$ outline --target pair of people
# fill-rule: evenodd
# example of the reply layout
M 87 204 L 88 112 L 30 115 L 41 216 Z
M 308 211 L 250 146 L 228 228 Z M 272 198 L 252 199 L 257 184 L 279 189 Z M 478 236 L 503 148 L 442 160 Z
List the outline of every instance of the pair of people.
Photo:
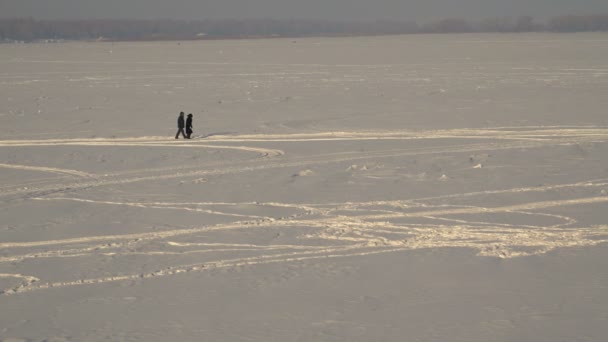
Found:
M 192 127 L 193 129 L 192 122 L 193 114 L 188 114 L 187 120 L 184 120 L 184 112 L 180 112 L 177 123 L 178 125 L 178 131 L 175 137 L 175 139 L 179 139 L 179 136 L 181 133 L 185 140 L 186 139 L 191 139 L 191 135 L 193 132 Z M 185 127 L 186 131 L 184 133 L 184 129 Z

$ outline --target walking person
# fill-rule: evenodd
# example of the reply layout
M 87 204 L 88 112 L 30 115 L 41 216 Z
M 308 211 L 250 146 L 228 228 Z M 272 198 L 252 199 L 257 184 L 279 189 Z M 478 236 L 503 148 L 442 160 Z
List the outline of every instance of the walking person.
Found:
M 186 122 L 186 137 L 187 139 L 191 139 L 191 135 L 193 132 L 193 128 L 192 124 L 193 114 L 191 113 L 189 114 L 188 114 Z
M 184 131 L 185 123 L 184 116 L 184 112 L 180 112 L 177 122 L 178 128 L 177 135 L 176 133 L 175 139 L 178 139 L 180 134 L 180 132 L 185 139 L 186 137 L 186 135 Z

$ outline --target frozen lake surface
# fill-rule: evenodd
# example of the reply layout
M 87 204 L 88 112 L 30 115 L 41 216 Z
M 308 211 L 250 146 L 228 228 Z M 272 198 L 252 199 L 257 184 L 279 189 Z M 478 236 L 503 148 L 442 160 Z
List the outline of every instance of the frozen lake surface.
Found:
M 608 34 L 422 35 L 361 38 L 323 38 L 225 41 L 0 45 L 0 341 L 252 341 L 604 341 L 608 333 L 608 64 Z M 194 140 L 173 140 L 178 112 L 194 113 Z

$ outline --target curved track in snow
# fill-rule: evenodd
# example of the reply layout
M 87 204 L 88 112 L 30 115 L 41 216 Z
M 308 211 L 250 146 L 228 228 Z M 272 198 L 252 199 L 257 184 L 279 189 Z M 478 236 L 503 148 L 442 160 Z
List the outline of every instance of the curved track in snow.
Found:
M 284 168 L 303 168 L 344 163 L 388 160 L 401 157 L 468 154 L 493 151 L 522 150 L 608 142 L 608 129 L 600 127 L 539 127 L 507 128 L 412 131 L 304 133 L 290 134 L 218 135 L 203 140 L 175 141 L 164 138 L 10 140 L 0 141 L 0 148 L 71 146 L 113 148 L 196 148 L 255 153 L 257 158 L 216 162 L 202 168 L 187 165 L 99 174 L 47 166 L 0 164 L 2 168 L 51 173 L 64 176 L 31 186 L 0 188 L 0 201 L 9 202 L 16 200 L 42 204 L 75 204 L 91 208 L 112 208 L 135 209 L 150 213 L 173 212 L 219 218 L 224 222 L 186 227 L 169 227 L 141 232 L 131 232 L 127 226 L 124 234 L 93 234 L 67 238 L 0 241 L 0 271 L 32 260 L 50 266 L 106 257 L 119 261 L 125 258 L 159 266 L 152 270 L 143 270 L 135 266 L 114 274 L 110 266 L 98 266 L 97 275 L 76 270 L 57 279 L 46 278 L 40 274 L 0 273 L 0 281 L 5 285 L 0 294 L 7 295 L 48 289 L 131 281 L 225 268 L 233 268 L 272 263 L 294 263 L 309 260 L 354 257 L 430 248 L 458 247 L 475 249 L 480 256 L 508 258 L 543 254 L 558 248 L 591 246 L 608 242 L 608 225 L 586 223 L 566 209 L 607 205 L 608 197 L 602 192 L 608 185 L 608 178 L 558 184 L 500 188 L 413 198 L 326 203 L 192 201 L 188 202 L 158 198 L 145 201 L 119 198 L 88 198 L 84 190 L 137 183 L 243 174 L 262 174 L 266 171 Z M 359 150 L 292 155 L 285 147 L 316 142 L 415 140 L 447 140 L 459 142 L 434 146 L 394 148 L 371 151 Z M 230 241 L 235 234 L 248 234 L 253 232 L 277 235 L 276 241 L 257 242 Z M 222 240 L 208 240 L 213 236 L 223 236 Z

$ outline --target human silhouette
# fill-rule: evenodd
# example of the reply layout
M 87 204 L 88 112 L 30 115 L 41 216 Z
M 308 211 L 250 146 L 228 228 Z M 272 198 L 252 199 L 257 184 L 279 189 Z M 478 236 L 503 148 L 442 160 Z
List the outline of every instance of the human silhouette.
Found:
M 186 137 L 187 139 L 191 139 L 191 135 L 193 132 L 192 128 L 193 128 L 192 124 L 193 114 L 191 113 L 189 114 L 188 115 L 186 121 Z
M 177 122 L 178 128 L 177 135 L 176 133 L 175 139 L 178 139 L 180 134 L 180 132 L 185 139 L 186 137 L 186 135 L 184 131 L 185 124 L 184 117 L 184 112 L 180 112 Z

